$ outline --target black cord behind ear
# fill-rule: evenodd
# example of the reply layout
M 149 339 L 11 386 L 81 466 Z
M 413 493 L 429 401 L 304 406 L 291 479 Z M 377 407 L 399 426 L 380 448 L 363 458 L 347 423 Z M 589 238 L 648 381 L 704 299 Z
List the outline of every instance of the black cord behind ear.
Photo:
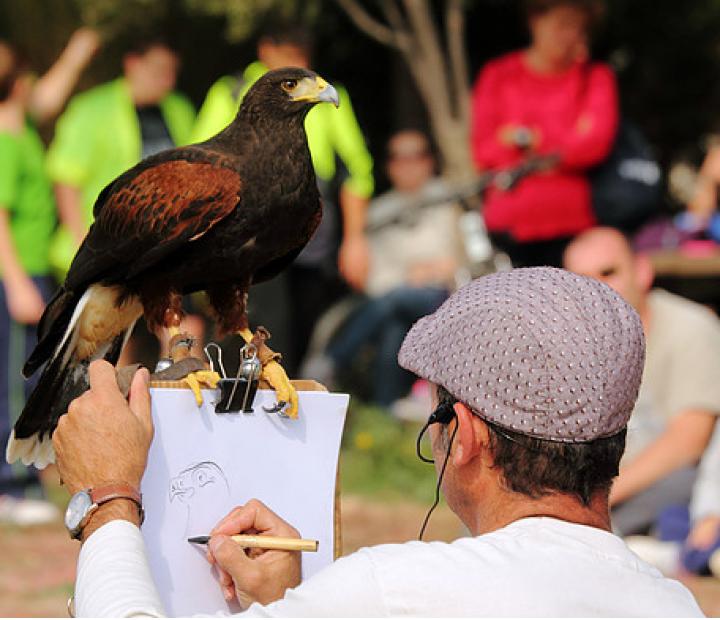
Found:
M 446 403 L 442 403 L 431 413 L 427 421 L 421 429 L 416 440 L 416 454 L 421 461 L 432 464 L 434 463 L 434 459 L 423 456 L 421 450 L 421 444 L 423 436 L 431 424 L 439 423 L 442 424 L 449 424 L 451 420 L 455 417 L 454 404 Z
M 431 424 L 437 423 L 446 425 L 450 423 L 456 416 L 453 403 L 443 402 L 432 412 L 427 421 L 419 433 L 416 444 L 417 456 L 423 461 L 429 463 L 434 463 L 434 459 L 428 459 L 422 455 L 420 447 L 421 441 L 424 434 Z M 439 503 L 440 499 L 440 490 L 445 471 L 449 458 L 453 442 L 459 426 L 456 424 L 449 440 L 446 454 L 436 485 L 434 502 L 428 511 L 421 527 L 418 540 L 422 540 L 426 528 L 433 512 Z
M 440 472 L 435 490 L 435 497 L 432 505 L 426 515 L 422 525 L 417 540 L 422 541 L 424 534 L 430 518 L 435 509 L 438 505 L 440 500 L 440 491 L 442 482 L 449 458 L 451 450 L 458 428 L 457 422 L 449 440 L 447 450 L 442 467 Z
M 446 403 L 442 403 L 435 409 L 429 417 L 427 424 L 429 425 L 435 423 L 448 424 L 455 417 L 454 404 Z

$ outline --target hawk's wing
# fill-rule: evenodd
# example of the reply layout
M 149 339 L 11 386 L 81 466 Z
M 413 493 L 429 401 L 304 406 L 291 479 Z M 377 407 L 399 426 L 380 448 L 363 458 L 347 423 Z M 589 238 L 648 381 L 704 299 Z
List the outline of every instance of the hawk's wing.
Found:
M 242 179 L 221 155 L 203 149 L 189 148 L 170 151 L 145 161 L 121 176 L 103 190 L 96 201 L 94 212 L 96 219 L 75 258 L 68 274 L 66 286 L 77 289 L 108 276 L 108 269 L 116 273 L 120 268 L 125 277 L 132 277 L 166 257 L 184 244 L 200 238 L 219 222 L 233 212 L 238 205 L 241 197 Z

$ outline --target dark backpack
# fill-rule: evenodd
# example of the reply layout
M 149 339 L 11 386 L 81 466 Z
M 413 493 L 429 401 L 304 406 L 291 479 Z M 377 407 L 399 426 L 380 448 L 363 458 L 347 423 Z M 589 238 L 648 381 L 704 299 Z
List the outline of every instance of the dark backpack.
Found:
M 660 167 L 654 157 L 652 149 L 638 128 L 624 118 L 620 124 L 614 145 L 608 159 L 603 163 L 589 172 L 591 187 L 593 208 L 599 224 L 618 228 L 627 232 L 632 232 L 659 212 L 662 196 L 662 176 Z

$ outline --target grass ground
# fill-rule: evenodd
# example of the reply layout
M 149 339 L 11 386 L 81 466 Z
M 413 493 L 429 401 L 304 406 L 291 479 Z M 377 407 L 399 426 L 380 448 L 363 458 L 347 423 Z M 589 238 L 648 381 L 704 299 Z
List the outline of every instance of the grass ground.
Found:
M 398 422 L 381 409 L 370 407 L 355 406 L 350 409 L 344 435 L 341 469 L 343 491 L 365 495 L 388 501 L 403 499 L 409 499 L 423 503 L 430 503 L 434 495 L 436 481 L 434 467 L 419 460 L 416 455 L 416 437 L 421 425 Z M 426 445 L 424 453 L 430 452 Z
M 432 466 L 419 462 L 415 455 L 415 437 L 419 427 L 392 421 L 380 410 L 353 408 L 348 421 L 342 453 L 341 470 L 342 499 L 341 503 L 342 553 L 346 554 L 366 545 L 415 539 L 434 492 L 435 480 Z M 28 529 L 0 527 L 0 616 L 63 617 L 67 615 L 66 602 L 72 592 L 78 548 L 77 543 L 70 541 L 60 522 L 51 525 Z M 451 541 L 462 533 L 461 523 L 442 503 L 432 518 L 425 539 Z M 720 616 L 720 582 L 708 578 L 692 580 L 688 585 L 697 597 L 706 614 Z M 67 495 L 58 483 L 56 474 L 50 470 L 45 478 L 51 499 L 60 506 L 66 505 Z

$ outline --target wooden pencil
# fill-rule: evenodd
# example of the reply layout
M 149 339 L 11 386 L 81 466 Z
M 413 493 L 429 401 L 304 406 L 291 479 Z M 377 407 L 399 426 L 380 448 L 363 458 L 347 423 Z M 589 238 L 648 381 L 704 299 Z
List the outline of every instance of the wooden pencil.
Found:
M 229 537 L 235 542 L 245 548 L 257 548 L 269 550 L 303 551 L 314 552 L 318 550 L 319 542 L 315 540 L 269 536 L 255 535 L 234 535 Z M 199 544 L 206 544 L 210 541 L 210 536 L 199 536 L 197 537 L 188 538 L 188 542 Z

